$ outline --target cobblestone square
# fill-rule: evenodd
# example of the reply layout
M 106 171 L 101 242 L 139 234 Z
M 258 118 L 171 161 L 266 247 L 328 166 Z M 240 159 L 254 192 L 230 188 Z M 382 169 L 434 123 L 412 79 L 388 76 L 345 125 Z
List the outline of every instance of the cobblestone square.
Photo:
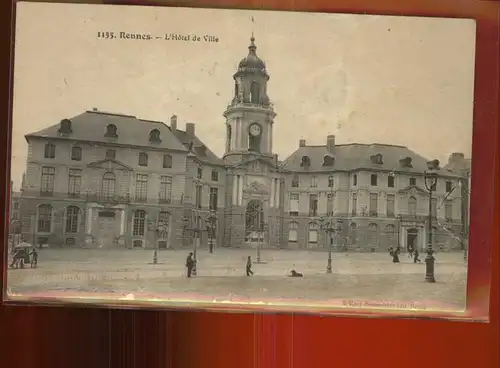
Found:
M 66 250 L 44 249 L 40 252 L 39 266 L 35 269 L 8 270 L 8 286 L 11 292 L 23 294 L 60 291 L 72 292 L 135 293 L 148 293 L 163 297 L 198 294 L 209 297 L 218 298 L 229 295 L 255 301 L 273 299 L 298 300 L 316 302 L 335 299 L 420 301 L 430 305 L 434 303 L 462 310 L 465 306 L 466 268 L 462 253 L 436 253 L 436 284 L 425 283 L 425 264 L 413 264 L 406 254 L 401 254 L 401 264 L 392 264 L 390 255 L 383 253 L 334 253 L 332 257 L 332 274 L 326 274 L 327 252 L 262 250 L 261 255 L 262 264 L 253 264 L 254 277 L 245 277 L 245 263 L 247 255 L 251 255 L 255 262 L 256 250 L 218 249 L 212 255 L 205 251 L 198 251 L 198 275 L 191 279 L 187 279 L 184 264 L 188 251 L 164 251 L 159 253 L 159 264 L 151 265 L 153 252 L 145 250 L 98 250 L 78 249 Z M 292 268 L 304 274 L 303 278 L 286 277 Z

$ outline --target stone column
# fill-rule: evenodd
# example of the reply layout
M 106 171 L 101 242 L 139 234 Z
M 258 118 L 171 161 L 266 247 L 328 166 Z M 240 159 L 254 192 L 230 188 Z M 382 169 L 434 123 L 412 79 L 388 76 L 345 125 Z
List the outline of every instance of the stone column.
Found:
M 275 197 L 276 183 L 276 179 L 272 178 L 274 179 L 271 179 L 271 187 L 270 202 L 270 206 L 271 208 L 275 207 Z
M 233 205 L 237 205 L 238 203 L 238 177 L 239 176 L 235 175 L 233 177 L 233 186 L 232 203 Z
M 275 179 L 276 182 L 275 187 L 276 191 L 275 198 L 275 207 L 279 207 L 280 203 L 280 191 L 281 183 L 280 179 Z
M 239 190 L 238 197 L 238 204 L 241 205 L 242 205 L 243 193 L 243 177 L 241 174 L 239 177 L 239 183 L 238 192 Z
M 124 236 L 125 232 L 125 219 L 126 215 L 125 213 L 125 209 L 122 209 L 120 215 L 120 234 L 118 235 L 123 236 Z
M 92 226 L 93 214 L 92 207 L 88 207 L 87 210 L 87 227 L 86 231 L 88 235 L 91 235 L 92 233 Z

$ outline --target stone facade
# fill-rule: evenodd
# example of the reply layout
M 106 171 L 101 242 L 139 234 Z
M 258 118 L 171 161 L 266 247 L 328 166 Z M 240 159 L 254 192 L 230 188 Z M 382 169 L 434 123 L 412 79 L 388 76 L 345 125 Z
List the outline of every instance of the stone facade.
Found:
M 429 211 L 431 215 L 432 242 L 436 249 L 450 250 L 464 248 L 463 238 L 454 235 L 463 233 L 468 220 L 468 195 L 464 196 L 464 170 L 433 170 L 438 180 L 430 204 L 427 176 L 429 161 L 406 147 L 384 144 L 338 144 L 334 135 L 325 136 L 325 145 L 311 146 L 301 139 L 296 150 L 283 161 L 273 152 L 273 127 L 277 115 L 268 95 L 269 75 L 252 38 L 248 55 L 240 62 L 234 76 L 234 95 L 224 112 L 226 132 L 225 152 L 221 160 L 196 136 L 194 123 L 186 123 L 185 131 L 177 130 L 177 116 L 171 116 L 170 126 L 160 122 L 147 121 L 131 116 L 89 111 L 26 137 L 29 146 L 26 173 L 22 188 L 20 216 L 24 238 L 28 241 L 64 246 L 148 248 L 172 248 L 207 247 L 209 238 L 206 224 L 210 214 L 215 220 L 215 247 L 273 247 L 287 249 L 323 249 L 363 251 L 385 251 L 390 246 L 426 248 L 429 238 Z M 459 154 L 452 154 L 451 159 L 456 160 Z M 328 223 L 336 224 L 334 230 Z

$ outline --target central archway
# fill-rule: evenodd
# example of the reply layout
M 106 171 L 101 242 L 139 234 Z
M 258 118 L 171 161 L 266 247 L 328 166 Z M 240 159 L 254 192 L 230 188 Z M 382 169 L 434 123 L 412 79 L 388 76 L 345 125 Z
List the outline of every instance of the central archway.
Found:
M 253 235 L 263 231 L 264 220 L 264 216 L 263 205 L 262 201 L 253 199 L 249 201 L 246 208 L 245 217 L 245 230 L 246 238 L 252 238 L 257 237 Z

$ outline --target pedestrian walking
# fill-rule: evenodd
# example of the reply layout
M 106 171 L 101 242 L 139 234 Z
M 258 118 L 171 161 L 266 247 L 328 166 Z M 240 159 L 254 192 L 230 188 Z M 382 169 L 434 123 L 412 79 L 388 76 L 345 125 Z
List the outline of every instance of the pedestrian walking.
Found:
M 31 268 L 37 268 L 38 258 L 38 253 L 35 247 L 34 246 L 30 254 L 31 258 Z
M 399 248 L 395 249 L 392 247 L 389 248 L 389 253 L 392 258 L 393 263 L 398 263 L 400 262 L 399 257 Z
M 195 262 L 193 258 L 193 254 L 194 253 L 190 252 L 186 260 L 186 265 L 185 265 L 187 269 L 187 277 L 190 278 L 191 278 L 193 268 L 195 264 Z
M 413 257 L 414 263 L 421 263 L 421 260 L 419 258 L 419 254 L 418 249 L 415 249 L 414 254 L 414 259 Z
M 251 256 L 248 256 L 246 264 L 246 276 L 253 276 L 254 274 L 254 273 L 251 268 L 252 268 L 252 263 Z
M 414 251 L 412 246 L 410 244 L 407 249 L 408 253 L 408 258 L 411 258 L 409 259 L 413 258 Z

